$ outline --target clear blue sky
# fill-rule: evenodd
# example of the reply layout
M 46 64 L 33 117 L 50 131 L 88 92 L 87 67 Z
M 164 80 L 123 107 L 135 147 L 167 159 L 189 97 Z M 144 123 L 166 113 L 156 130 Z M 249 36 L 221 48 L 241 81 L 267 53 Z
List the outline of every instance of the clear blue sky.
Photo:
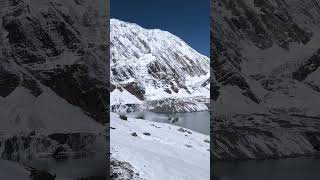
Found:
M 182 39 L 192 47 L 202 54 L 209 56 L 210 48 L 210 38 L 209 34 L 210 22 L 210 0 L 111 0 L 110 5 L 111 17 L 125 21 L 135 23 L 145 28 L 151 29 L 156 28 L 168 31 L 174 34 Z

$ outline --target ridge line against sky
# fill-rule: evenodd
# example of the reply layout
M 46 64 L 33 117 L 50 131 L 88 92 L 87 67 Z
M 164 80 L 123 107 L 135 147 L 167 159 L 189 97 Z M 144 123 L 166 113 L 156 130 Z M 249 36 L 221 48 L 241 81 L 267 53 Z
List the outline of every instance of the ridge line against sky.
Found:
M 209 57 L 210 53 L 210 0 L 163 0 L 159 1 L 153 0 L 111 0 L 110 5 L 110 17 L 131 23 L 134 23 L 146 29 L 160 29 L 171 33 L 177 36 L 187 43 L 190 46 L 202 54 Z

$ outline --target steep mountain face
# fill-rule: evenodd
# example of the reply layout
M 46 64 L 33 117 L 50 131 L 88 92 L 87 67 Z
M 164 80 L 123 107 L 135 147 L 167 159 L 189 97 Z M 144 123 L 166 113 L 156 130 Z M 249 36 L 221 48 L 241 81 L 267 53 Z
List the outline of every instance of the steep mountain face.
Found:
M 108 68 L 107 63 L 109 48 L 107 44 L 109 36 L 107 32 L 108 27 L 105 2 L 92 0 L 87 1 L 79 0 L 64 1 L 60 0 L 2 0 L 0 4 L 0 130 L 0 158 L 15 161 L 36 158 L 40 155 L 47 155 L 48 157 L 80 153 L 84 154 L 98 151 L 97 146 L 101 144 L 100 150 L 106 148 L 105 139 L 105 127 L 103 123 L 107 122 L 108 86 Z
M 320 113 L 319 109 L 320 97 L 319 69 L 320 61 L 319 55 L 320 31 L 320 1 L 316 0 L 301 1 L 297 0 L 268 0 L 264 1 L 256 0 L 212 0 L 211 7 L 213 26 L 211 32 L 212 79 L 214 119 L 212 123 L 214 141 L 213 146 L 213 158 L 218 159 L 247 159 L 279 157 L 314 154 L 319 152 L 320 139 L 319 122 Z
M 111 19 L 110 24 L 111 36 L 111 82 L 113 85 L 113 90 L 117 88 L 126 94 L 128 92 L 146 104 L 150 108 L 159 111 L 165 111 L 165 109 L 171 109 L 174 111 L 185 111 L 200 110 L 197 106 L 207 110 L 205 104 L 200 99 L 209 99 L 209 59 L 194 50 L 179 38 L 168 32 L 156 29 L 152 30 L 145 29 L 135 24 L 125 22 L 115 19 Z M 172 102 L 178 99 L 182 102 L 179 107 L 174 106 Z M 191 98 L 191 100 L 186 99 Z
M 84 113 L 99 122 L 106 122 L 107 96 L 107 61 L 108 48 L 106 44 L 108 36 L 107 31 L 106 14 L 103 7 L 105 7 L 103 2 L 98 3 L 94 1 L 84 1 L 76 0 L 67 2 L 58 0 L 53 1 L 49 0 L 42 1 L 36 0 L 5 0 L 0 2 L 0 48 L 0 96 L 5 98 L 11 94 L 17 88 L 22 87 L 28 90 L 35 98 L 50 91 L 75 106 L 81 108 Z

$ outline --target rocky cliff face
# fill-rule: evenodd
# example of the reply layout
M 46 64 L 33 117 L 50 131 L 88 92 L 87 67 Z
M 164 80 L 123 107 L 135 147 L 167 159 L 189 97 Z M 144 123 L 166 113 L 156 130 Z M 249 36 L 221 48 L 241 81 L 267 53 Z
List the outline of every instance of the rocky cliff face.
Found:
M 0 96 L 4 98 L 11 94 L 17 87 L 25 87 L 35 98 L 49 90 L 54 92 L 58 96 L 75 106 L 81 108 L 83 112 L 98 122 L 106 122 L 107 96 L 107 61 L 108 48 L 106 44 L 108 36 L 106 32 L 107 26 L 103 1 L 100 4 L 93 1 L 83 1 L 77 0 L 65 2 L 57 0 L 53 1 L 47 0 L 43 1 L 35 0 L 28 1 L 24 0 L 5 0 L 0 2 L 0 55 Z
M 316 0 L 301 1 L 297 0 L 269 0 L 265 1 L 255 0 L 212 0 L 211 7 L 212 17 L 211 44 L 213 93 L 213 118 L 212 124 L 213 146 L 213 158 L 218 159 L 247 159 L 279 157 L 314 154 L 319 152 L 319 122 L 320 112 L 318 108 L 320 100 L 319 87 L 319 57 L 320 1 Z
M 147 102 L 149 108 L 164 111 L 172 104 L 167 101 L 179 99 L 194 98 L 190 103 L 181 103 L 181 107 L 172 107 L 171 110 L 178 111 L 191 111 L 193 107 L 199 110 L 196 106 L 200 106 L 206 109 L 208 108 L 200 105 L 198 98 L 209 98 L 209 87 L 208 83 L 209 75 L 209 59 L 194 50 L 179 38 L 168 32 L 156 29 L 152 30 L 145 29 L 135 24 L 129 23 L 114 19 L 111 19 L 111 82 L 115 88 L 129 92 L 142 101 Z M 191 102 L 197 105 L 193 106 Z

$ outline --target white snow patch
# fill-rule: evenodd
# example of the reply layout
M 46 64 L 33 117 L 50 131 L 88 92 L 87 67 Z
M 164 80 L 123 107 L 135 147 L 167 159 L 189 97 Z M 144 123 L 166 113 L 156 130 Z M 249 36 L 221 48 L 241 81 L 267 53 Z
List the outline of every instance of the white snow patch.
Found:
M 123 88 L 121 92 L 119 89 L 116 89 L 110 93 L 110 105 L 116 105 L 133 104 L 141 104 L 144 103 L 135 96 L 128 92 L 128 91 L 124 89 Z

